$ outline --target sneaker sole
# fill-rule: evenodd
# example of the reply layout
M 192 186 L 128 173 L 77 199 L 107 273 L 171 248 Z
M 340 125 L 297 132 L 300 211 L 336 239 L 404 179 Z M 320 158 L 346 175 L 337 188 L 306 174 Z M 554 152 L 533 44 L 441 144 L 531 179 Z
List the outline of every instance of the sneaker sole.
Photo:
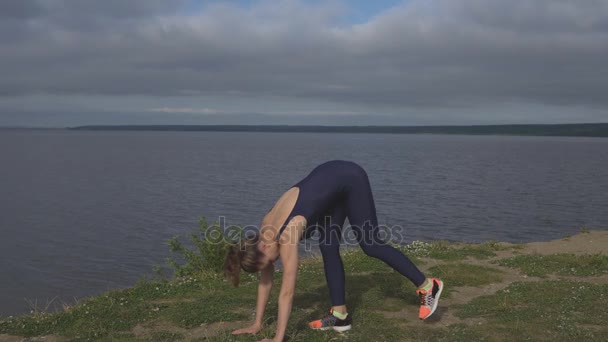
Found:
M 334 325 L 333 330 L 339 332 L 344 332 L 349 330 L 353 327 L 351 325 L 347 325 L 345 326 L 335 326 Z
M 310 329 L 315 330 L 326 331 L 332 329 L 335 331 L 340 332 L 344 332 L 350 330 L 352 327 L 352 325 L 348 325 L 346 326 L 340 326 L 328 327 L 316 328 L 312 328 Z
M 440 296 L 444 287 L 444 283 L 445 282 L 441 281 L 438 292 L 437 292 L 431 311 L 428 316 L 427 316 L 422 320 L 424 320 L 428 318 L 435 312 L 439 302 Z

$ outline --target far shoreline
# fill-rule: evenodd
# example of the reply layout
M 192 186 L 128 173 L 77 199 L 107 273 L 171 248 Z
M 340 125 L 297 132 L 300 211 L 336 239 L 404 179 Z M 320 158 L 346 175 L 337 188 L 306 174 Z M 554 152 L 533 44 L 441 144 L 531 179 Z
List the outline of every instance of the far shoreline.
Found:
M 68 127 L 67 130 L 92 131 L 169 131 L 192 132 L 250 132 L 279 133 L 361 133 L 384 134 L 435 134 L 458 135 L 497 135 L 520 136 L 551 136 L 574 137 L 608 137 L 608 123 L 582 123 L 578 124 L 534 124 L 488 125 L 436 126 L 334 126 L 312 125 L 93 125 Z
M 580 123 L 576 124 L 515 124 L 493 125 L 458 125 L 414 126 L 362 125 L 341 126 L 335 125 L 196 125 L 139 125 L 135 124 L 121 125 L 89 125 L 65 127 L 8 126 L 0 126 L 0 132 L 15 131 L 117 131 L 140 132 L 223 132 L 237 133 L 241 132 L 248 133 L 306 133 L 383 134 L 440 135 L 491 136 L 525 136 L 548 137 L 577 137 L 600 138 L 608 137 L 608 123 Z

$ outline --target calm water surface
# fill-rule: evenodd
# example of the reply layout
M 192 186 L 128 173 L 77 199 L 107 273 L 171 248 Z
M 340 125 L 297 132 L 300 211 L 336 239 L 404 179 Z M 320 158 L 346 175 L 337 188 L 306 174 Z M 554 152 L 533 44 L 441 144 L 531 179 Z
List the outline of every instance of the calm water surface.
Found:
M 414 240 L 443 239 L 478 242 L 490 239 L 517 242 L 552 239 L 575 233 L 583 226 L 593 229 L 606 229 L 608 225 L 608 139 L 585 138 L 479 136 L 274 133 L 27 131 L 0 131 L 0 315 L 13 315 L 29 311 L 28 302 L 37 302 L 41 308 L 54 298 L 56 303 L 99 293 L 112 288 L 130 286 L 141 276 L 152 273 L 152 267 L 163 262 L 169 254 L 166 242 L 173 235 L 184 235 L 196 229 L 198 217 L 205 216 L 211 221 L 225 215 L 229 223 L 246 225 L 259 223 L 263 215 L 283 191 L 303 177 L 319 163 L 333 159 L 354 160 L 367 169 L 373 187 L 380 223 L 405 227 L 407 242 Z

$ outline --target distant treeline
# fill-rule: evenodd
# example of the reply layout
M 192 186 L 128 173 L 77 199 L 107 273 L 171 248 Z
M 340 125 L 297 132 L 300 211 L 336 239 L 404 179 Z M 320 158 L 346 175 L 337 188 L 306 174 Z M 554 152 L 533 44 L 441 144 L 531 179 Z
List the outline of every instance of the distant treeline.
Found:
M 585 124 L 544 124 L 522 125 L 484 125 L 462 126 L 333 126 L 269 125 L 102 125 L 73 127 L 72 130 L 123 131 L 200 131 L 223 132 L 304 132 L 327 133 L 377 133 L 400 134 L 450 134 L 473 135 L 514 135 L 537 136 L 575 136 L 598 137 L 608 137 L 608 123 L 587 123 Z

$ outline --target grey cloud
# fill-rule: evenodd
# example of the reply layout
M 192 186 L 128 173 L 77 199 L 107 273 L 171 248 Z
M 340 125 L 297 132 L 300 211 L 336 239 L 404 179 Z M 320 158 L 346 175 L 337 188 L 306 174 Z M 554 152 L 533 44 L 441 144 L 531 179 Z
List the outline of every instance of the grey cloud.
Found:
M 16 41 L 0 33 L 0 97 L 39 93 L 62 94 L 182 96 L 279 96 L 365 105 L 371 108 L 434 107 L 464 108 L 515 101 L 608 108 L 608 97 L 603 94 L 608 85 L 608 70 L 605 58 L 608 54 L 608 1 L 592 0 L 580 2 L 561 0 L 412 0 L 364 24 L 352 26 L 337 25 L 340 7 L 307 4 L 291 1 L 265 1 L 247 10 L 229 5 L 210 6 L 201 14 L 190 16 L 177 15 L 178 4 L 165 1 L 32 1 L 32 9 L 13 10 L 14 27 L 21 27 L 22 40 Z M 2 32 L 10 29 L 3 22 Z
M 162 14 L 166 14 L 174 11 L 186 2 L 183 0 L 173 0 L 169 1 L 163 0 L 105 0 L 101 1 L 95 0 L 40 0 L 50 11 L 57 12 L 62 11 L 73 15 L 96 16 L 104 16 L 114 18 L 138 17 Z
M 4 18 L 29 19 L 41 16 L 52 18 L 62 13 L 67 17 L 71 15 L 73 16 L 96 17 L 102 16 L 116 18 L 140 17 L 161 14 L 166 14 L 174 11 L 185 3 L 185 0 L 174 0 L 170 1 L 162 0 L 106 0 L 102 1 L 94 0 L 3 0 L 0 4 L 0 16 Z
M 5 20 L 12 19 L 19 20 L 31 18 L 40 15 L 44 12 L 44 8 L 38 1 L 26 0 L 5 0 L 0 2 L 0 19 Z

